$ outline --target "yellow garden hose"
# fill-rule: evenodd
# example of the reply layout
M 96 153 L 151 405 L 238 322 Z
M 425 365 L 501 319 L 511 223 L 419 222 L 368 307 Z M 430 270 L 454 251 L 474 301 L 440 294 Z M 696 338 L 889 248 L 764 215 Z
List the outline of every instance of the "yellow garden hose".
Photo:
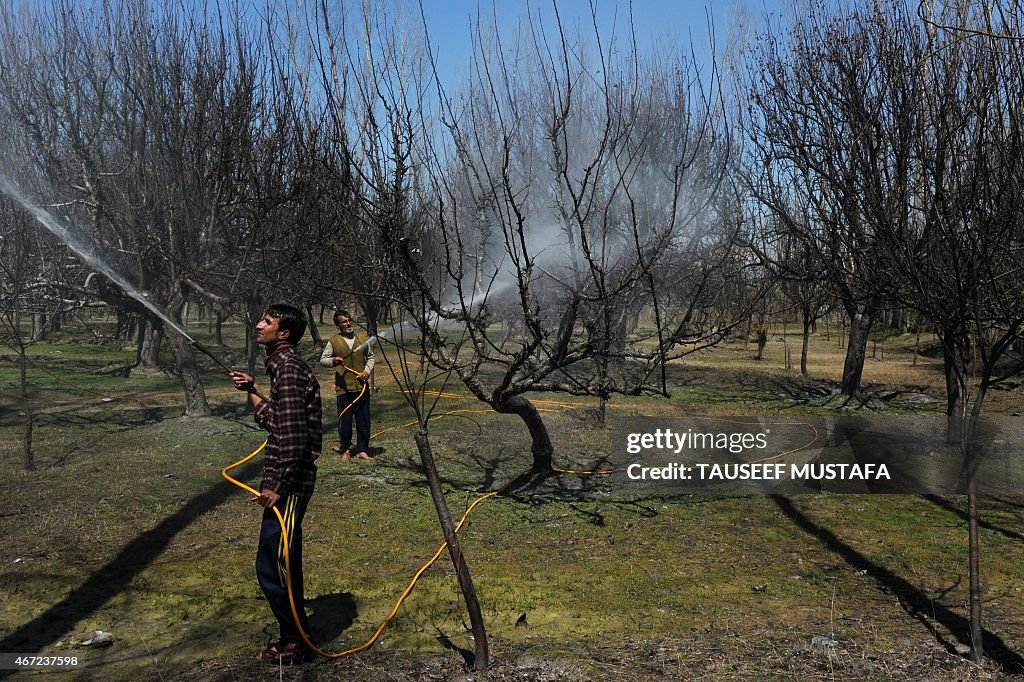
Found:
M 418 569 L 394 605 L 391 611 L 370 638 L 364 644 L 336 653 L 328 653 L 316 646 L 301 626 L 290 578 L 290 557 L 288 535 L 285 522 L 279 510 L 274 505 L 273 510 L 281 526 L 284 561 L 289 602 L 293 618 L 302 639 L 306 646 L 320 656 L 331 659 L 340 658 L 369 648 L 374 645 L 394 617 L 421 577 L 439 558 L 448 545 L 443 541 L 431 558 Z M 260 453 L 268 445 L 266 440 L 257 449 L 242 459 L 222 469 L 222 476 L 231 483 L 254 495 L 259 495 L 258 491 L 230 476 L 228 472 L 245 463 Z M 501 493 L 518 477 L 517 476 L 500 488 L 480 496 L 468 506 L 455 528 L 455 534 L 460 532 L 472 511 L 482 502 Z M 814 438 L 809 442 L 796 448 L 758 461 L 775 459 L 808 447 L 816 441 L 818 434 L 813 425 L 803 422 L 772 422 L 788 425 L 809 427 L 814 433 Z M 576 475 L 606 475 L 622 471 L 621 469 L 579 470 L 552 468 L 553 472 Z M 432 416 L 427 419 L 440 419 L 451 415 L 463 413 L 492 413 L 492 409 L 459 409 Z M 418 419 L 404 424 L 387 428 L 372 435 L 371 440 L 384 433 L 418 424 Z M 553 401 L 535 401 L 540 403 L 558 406 L 564 409 L 575 409 L 574 405 Z M 368 386 L 367 382 L 358 396 L 339 414 L 339 418 L 363 396 Z M 471 398 L 458 394 L 431 392 L 442 397 L 459 398 Z M 743 424 L 748 423 L 721 418 L 701 417 L 723 422 Z M 550 408 L 538 408 L 542 412 L 555 412 Z M 526 469 L 521 476 L 530 472 Z
M 281 526 L 286 582 L 290 608 L 295 624 L 305 645 L 320 656 L 333 659 L 342 657 L 369 648 L 374 644 L 397 613 L 402 604 L 414 588 L 422 574 L 440 557 L 447 545 L 446 541 L 442 543 L 436 552 L 415 574 L 396 602 L 391 612 L 374 633 L 371 638 L 361 645 L 347 650 L 335 653 L 328 653 L 316 646 L 301 626 L 290 578 L 290 554 L 287 528 L 283 516 L 275 505 L 272 508 Z M 222 475 L 227 481 L 256 496 L 261 494 L 250 486 L 232 477 L 229 472 L 247 462 L 264 450 L 268 441 L 265 440 L 257 449 L 242 459 L 222 469 Z M 481 502 L 500 493 L 507 485 L 477 498 L 465 511 L 455 529 L 456 533 L 460 532 L 473 509 Z M 338 415 L 338 419 L 362 398 L 367 389 L 368 383 L 364 383 L 360 394 Z M 414 421 L 401 426 L 389 428 L 372 435 L 371 439 L 397 428 L 403 428 L 419 423 Z M 439 418 L 461 412 L 489 412 L 493 410 L 455 410 L 432 418 Z M 346 367 L 345 369 L 357 374 L 354 370 Z
M 281 526 L 283 548 L 288 596 L 293 618 L 301 637 L 306 646 L 319 655 L 326 658 L 339 658 L 369 648 L 374 644 L 397 613 L 404 601 L 412 591 L 422 574 L 440 557 L 447 545 L 446 541 L 442 543 L 436 552 L 415 574 L 396 602 L 391 612 L 378 628 L 371 638 L 361 645 L 338 653 L 329 653 L 322 650 L 313 643 L 306 632 L 301 627 L 290 579 L 290 557 L 288 537 L 285 522 L 278 508 L 274 506 L 272 508 Z M 233 478 L 228 472 L 245 463 L 260 453 L 267 446 L 266 440 L 257 449 L 242 459 L 224 468 L 221 473 L 226 480 L 248 492 L 258 496 L 259 492 L 253 488 Z M 500 493 L 508 484 L 501 488 L 483 495 L 476 499 L 466 510 L 455 528 L 456 533 L 460 532 L 472 510 L 481 502 Z

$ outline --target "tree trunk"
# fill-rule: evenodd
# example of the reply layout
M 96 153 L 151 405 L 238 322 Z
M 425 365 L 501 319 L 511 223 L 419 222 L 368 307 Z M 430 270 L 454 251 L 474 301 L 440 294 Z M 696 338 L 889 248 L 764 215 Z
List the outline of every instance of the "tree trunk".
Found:
M 806 314 L 803 321 L 803 329 L 802 344 L 800 366 L 800 371 L 802 375 L 807 376 L 808 374 L 807 364 L 809 347 L 809 339 L 813 323 Z
M 755 359 L 758 361 L 762 361 L 764 357 L 764 353 L 769 337 L 769 332 L 767 326 L 758 326 L 755 330 L 757 338 L 757 353 Z
M 961 381 L 961 377 L 966 378 L 968 371 L 967 367 L 961 367 L 956 350 L 962 344 L 968 343 L 965 339 L 957 337 L 957 333 L 953 331 L 938 330 L 943 349 L 944 371 L 947 399 L 947 427 L 946 442 L 951 444 L 961 443 L 962 422 L 964 417 L 963 392 Z
M 464 598 L 466 605 L 474 641 L 474 669 L 485 670 L 489 663 L 487 636 L 479 602 L 468 565 L 466 561 L 443 493 L 427 432 L 422 426 L 414 438 L 423 464 L 432 498 Z
M 969 612 L 972 661 L 979 665 L 984 659 L 980 565 L 980 542 L 976 482 L 977 457 L 975 439 L 977 424 L 986 395 L 987 387 L 987 375 L 981 382 L 966 428 L 962 429 L 961 449 L 965 458 L 967 477 L 968 546 L 969 552 Z
M 365 317 L 366 327 L 370 334 L 376 334 L 386 310 L 386 304 L 376 296 L 367 295 L 359 297 L 359 303 Z
M 890 326 L 902 333 L 907 330 L 908 326 L 906 313 L 903 308 L 897 308 L 892 311 Z
M 612 318 L 609 328 L 609 337 L 606 342 L 608 344 L 610 353 L 609 364 L 614 367 L 621 368 L 625 361 L 622 355 L 626 348 L 629 334 L 635 331 L 639 318 L 638 306 L 634 303 L 630 308 L 621 303 L 608 313 Z
M 206 417 L 211 415 L 211 410 L 207 401 L 204 388 L 192 348 L 184 338 L 178 334 L 173 334 L 168 338 L 175 356 L 175 363 L 180 375 L 185 401 L 185 410 L 184 415 L 188 417 Z
M 248 301 L 246 317 L 246 329 L 247 373 L 255 377 L 258 358 L 259 348 L 255 338 L 255 326 L 261 318 L 262 312 L 262 305 L 257 301 Z
M 161 342 L 161 331 L 153 325 L 144 317 L 139 317 L 138 322 L 138 336 L 135 367 L 158 368 Z
M 606 426 L 607 406 L 607 400 L 608 396 L 605 387 L 608 383 L 608 369 L 609 361 L 606 355 L 603 354 L 596 359 L 597 371 L 597 378 L 599 379 L 601 388 L 599 395 L 598 416 L 600 427 Z
M 521 396 L 512 396 L 491 407 L 500 413 L 515 414 L 520 417 L 528 429 L 532 439 L 531 450 L 533 457 L 533 470 L 538 473 L 550 472 L 552 468 L 553 447 L 546 427 L 540 414 L 532 403 L 527 399 Z
M 973 662 L 979 664 L 983 662 L 984 655 L 982 621 L 982 608 L 980 578 L 980 555 L 979 530 L 977 504 L 977 495 L 972 461 L 967 484 L 968 513 L 969 551 L 969 578 L 971 654 Z
M 23 448 L 24 458 L 24 468 L 30 471 L 35 469 L 33 445 L 33 418 L 29 396 L 29 385 L 27 375 L 28 360 L 27 355 L 27 349 L 22 342 L 19 347 L 20 361 L 20 387 L 23 409 L 25 415 Z
M 314 319 L 312 305 L 306 305 L 306 312 L 308 323 L 308 327 L 311 339 L 315 347 L 319 348 L 323 346 L 323 341 L 321 337 L 316 323 Z
M 220 310 L 216 310 L 212 316 L 213 320 L 214 328 L 213 332 L 215 345 L 224 346 L 223 337 L 223 315 Z
M 788 323 L 784 315 L 783 320 L 782 336 L 784 356 L 784 368 L 787 372 L 792 369 L 791 355 L 788 343 Z
M 860 390 L 862 373 L 866 357 L 866 349 L 874 319 L 872 315 L 859 310 L 850 318 L 850 327 L 841 388 L 841 394 L 848 396 L 853 396 Z
M 44 340 L 46 337 L 49 330 L 48 327 L 48 318 L 46 313 L 38 313 L 31 316 L 32 322 L 32 326 L 30 339 L 33 341 Z

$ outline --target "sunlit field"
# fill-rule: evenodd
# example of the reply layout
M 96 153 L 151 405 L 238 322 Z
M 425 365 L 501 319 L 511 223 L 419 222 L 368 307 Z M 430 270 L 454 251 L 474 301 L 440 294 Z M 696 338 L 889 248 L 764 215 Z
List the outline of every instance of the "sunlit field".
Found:
M 1021 498 L 982 499 L 986 650 L 993 660 L 982 669 L 965 661 L 967 552 L 964 500 L 958 497 L 867 495 L 621 497 L 594 477 L 556 474 L 527 488 L 507 491 L 474 510 L 462 537 L 489 631 L 494 666 L 471 679 L 589 680 L 594 679 L 1000 679 L 1019 670 L 1024 633 L 1019 566 L 1023 563 Z M 22 425 L 13 355 L 0 366 L 3 396 L 3 528 L 8 539 L 0 550 L 5 597 L 0 617 L 1 650 L 78 656 L 80 667 L 59 672 L 60 679 L 267 679 L 268 668 L 251 657 L 277 635 L 251 570 L 260 515 L 243 492 L 225 482 L 219 471 L 262 443 L 239 394 L 210 362 L 203 373 L 215 417 L 184 420 L 177 378 L 160 373 L 127 379 L 120 370 L 132 354 L 70 333 L 31 348 L 30 377 L 36 471 L 22 468 Z M 544 414 L 556 446 L 556 466 L 582 470 L 609 452 L 615 418 L 643 414 L 659 416 L 940 412 L 944 409 L 941 368 L 930 338 L 891 336 L 868 351 L 863 401 L 843 404 L 835 390 L 844 352 L 836 331 L 814 335 L 807 378 L 799 374 L 799 336 L 778 331 L 758 362 L 754 344 L 737 339 L 672 366 L 672 398 L 613 398 L 607 427 L 597 423 L 596 400 L 542 394 L 565 404 Z M 341 463 L 328 446 L 337 439 L 328 413 L 318 487 L 305 524 L 307 601 L 315 637 L 326 651 L 342 651 L 365 642 L 389 613 L 411 577 L 442 542 L 410 431 L 396 428 L 373 439 L 376 461 Z M 448 679 L 464 673 L 471 642 L 452 566 L 444 554 L 423 576 L 377 644 L 366 652 L 283 671 L 284 679 Z M 505 485 L 530 466 L 529 437 L 515 417 L 464 411 L 431 423 L 449 505 L 458 514 L 481 494 Z M 405 424 L 413 417 L 390 377 L 380 370 L 372 401 L 375 432 Z M 994 393 L 991 410 L 1005 414 L 1020 410 L 1020 390 Z M 444 398 L 437 413 L 481 406 L 469 397 Z M 85 648 L 80 641 L 96 629 L 113 634 L 112 645 Z M 228 328 L 228 345 L 240 343 L 240 328 Z M 318 367 L 327 398 L 331 394 L 329 373 Z M 258 466 L 247 466 L 243 479 L 258 480 Z M 784 369 L 787 344 L 796 369 Z

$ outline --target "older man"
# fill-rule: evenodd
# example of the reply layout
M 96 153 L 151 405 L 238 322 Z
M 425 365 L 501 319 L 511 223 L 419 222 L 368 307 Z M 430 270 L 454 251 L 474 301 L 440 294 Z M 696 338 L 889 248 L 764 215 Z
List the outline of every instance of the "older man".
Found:
M 320 359 L 321 365 L 335 368 L 335 387 L 337 396 L 339 447 L 342 462 L 348 462 L 351 458 L 370 460 L 368 441 L 370 437 L 371 422 L 369 393 L 363 389 L 372 373 L 375 363 L 375 355 L 365 334 L 355 331 L 351 315 L 345 310 L 338 310 L 333 317 L 339 332 L 326 344 Z M 356 445 L 352 449 L 352 428 L 353 418 L 356 426 Z

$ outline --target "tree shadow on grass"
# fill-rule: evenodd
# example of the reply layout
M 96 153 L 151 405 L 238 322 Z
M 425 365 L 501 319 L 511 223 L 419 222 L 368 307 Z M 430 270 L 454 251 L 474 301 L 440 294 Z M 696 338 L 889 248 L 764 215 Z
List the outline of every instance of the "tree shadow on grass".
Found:
M 643 518 L 652 518 L 658 515 L 657 505 L 675 499 L 675 496 L 647 495 L 623 498 L 609 496 L 610 485 L 606 476 L 559 472 L 538 472 L 530 470 L 522 473 L 500 490 L 500 497 L 525 505 L 536 506 L 552 504 L 563 504 L 591 524 L 599 527 L 606 525 L 605 514 L 599 509 L 585 507 L 586 503 L 598 502 L 621 511 L 635 514 Z M 590 470 L 599 470 L 607 464 L 600 461 Z M 681 500 L 691 496 L 680 496 Z
M 237 420 L 245 420 L 251 422 L 253 410 L 249 407 L 248 402 L 225 402 L 213 403 L 210 407 L 212 416 L 220 417 L 226 419 Z
M 106 405 L 99 409 L 87 412 L 82 411 L 80 406 L 69 405 L 66 410 L 51 410 L 36 414 L 35 421 L 37 426 L 52 426 L 67 429 L 100 429 L 112 433 L 128 431 L 146 426 L 150 426 L 181 416 L 181 405 L 135 407 L 131 409 Z
M 1005 506 L 1020 509 L 1024 509 L 1024 497 L 1020 496 L 1009 497 L 1005 496 L 991 495 L 990 499 Z
M 928 494 L 922 497 L 938 507 L 946 510 L 954 514 L 964 521 L 968 521 L 968 516 L 967 512 L 949 500 L 938 495 Z M 992 531 L 1007 538 L 1019 541 L 1024 541 L 1024 535 L 1016 531 L 1007 529 L 979 518 L 978 520 L 979 526 Z M 995 498 L 991 498 L 998 502 L 1012 506 L 1017 506 L 1010 502 Z
M 438 629 L 438 634 L 435 640 L 440 643 L 443 648 L 456 653 L 461 656 L 467 668 L 472 669 L 475 659 L 475 655 L 473 651 L 460 647 L 445 634 Z
M 238 602 L 235 601 L 208 615 L 200 622 L 194 622 L 176 642 L 156 650 L 147 649 L 147 658 L 162 665 L 167 665 L 168 658 L 172 657 L 177 660 L 168 667 L 161 679 L 189 679 L 173 667 L 187 661 L 185 670 L 191 670 L 196 661 L 209 660 L 211 654 L 221 650 L 224 646 L 226 623 L 237 622 Z M 326 594 L 307 600 L 305 605 L 309 620 L 312 641 L 328 655 L 350 647 L 339 639 L 359 615 L 353 594 L 345 592 Z M 252 607 L 247 602 L 245 607 L 254 609 L 254 622 L 259 623 L 261 618 L 264 624 L 261 630 L 265 642 L 239 654 L 233 664 L 239 666 L 243 674 L 222 679 L 262 679 L 268 669 L 266 663 L 255 661 L 255 653 L 277 641 L 279 637 L 278 625 L 265 601 L 260 598 Z M 241 633 L 232 641 L 236 643 L 242 639 L 248 642 L 256 634 L 256 625 L 253 630 Z M 109 662 L 93 655 L 89 666 L 99 668 Z M 256 581 L 254 573 L 251 580 L 255 586 Z M 251 665 L 253 671 L 246 671 L 246 667 Z
M 141 534 L 124 546 L 114 558 L 98 569 L 64 599 L 50 607 L 31 621 L 14 630 L 0 640 L 0 651 L 37 652 L 61 639 L 125 589 L 133 579 L 162 554 L 173 538 L 200 516 L 210 511 L 235 494 L 234 486 L 219 482 L 205 492 L 193 497 L 174 514 L 166 518 L 156 527 Z M 241 477 L 253 476 L 260 468 L 261 462 L 251 462 L 240 470 Z M 0 680 L 15 671 L 0 669 Z
M 944 405 L 944 395 L 928 384 L 865 384 L 857 396 L 852 397 L 841 395 L 839 383 L 825 378 L 767 371 L 755 371 L 749 368 L 718 368 L 714 375 L 715 381 L 712 386 L 707 383 L 706 369 L 683 366 L 672 366 L 670 373 L 670 382 L 683 389 L 701 387 L 700 403 L 710 405 L 743 405 L 746 401 L 755 400 L 759 406 L 779 405 L 785 409 L 815 407 L 841 408 L 849 410 L 876 410 L 891 407 L 920 409 L 922 404 Z M 928 370 L 941 373 L 943 367 L 940 363 Z
M 447 456 L 440 458 L 439 473 L 442 484 L 460 490 L 482 493 L 491 492 L 499 481 L 499 471 L 511 470 L 518 458 L 509 447 L 499 446 L 497 455 L 485 457 L 468 448 L 457 448 L 452 455 L 463 458 L 453 467 L 453 457 Z M 422 463 L 415 454 L 410 454 L 401 459 L 396 458 L 383 461 L 379 465 L 381 469 L 387 469 L 414 474 L 417 478 L 407 484 L 413 487 L 426 488 L 427 484 Z M 384 448 L 379 448 L 380 453 Z
M 878 565 L 845 543 L 830 530 L 814 522 L 794 506 L 788 497 L 773 495 L 772 499 L 784 515 L 806 532 L 817 539 L 824 547 L 840 556 L 851 566 L 862 571 L 895 594 L 908 614 L 921 622 L 937 641 L 951 652 L 955 651 L 953 643 L 946 641 L 931 623 L 932 619 L 944 626 L 961 644 L 970 645 L 970 625 L 967 619 L 932 599 L 905 579 Z M 1017 676 L 1024 671 L 1024 657 L 1009 648 L 999 636 L 987 630 L 983 630 L 983 647 L 986 655 L 998 664 L 1002 672 Z

